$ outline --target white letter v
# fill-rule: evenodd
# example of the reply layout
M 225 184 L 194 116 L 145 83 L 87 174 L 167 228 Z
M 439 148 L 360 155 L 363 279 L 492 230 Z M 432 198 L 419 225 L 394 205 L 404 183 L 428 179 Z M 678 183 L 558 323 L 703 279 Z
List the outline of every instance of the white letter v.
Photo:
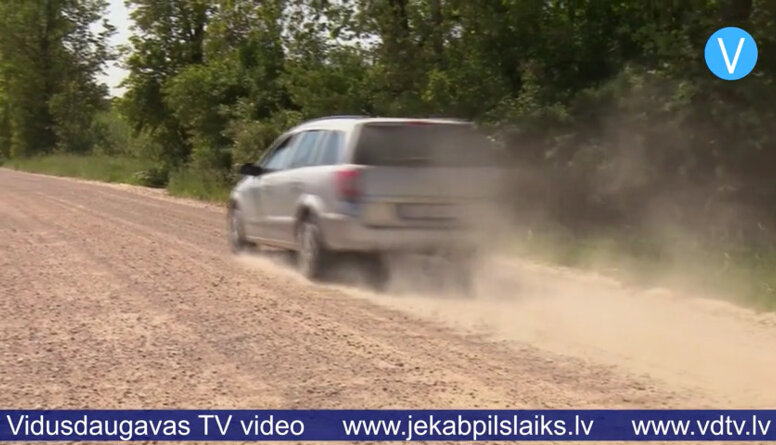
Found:
M 720 46 L 725 63 L 728 70 L 729 74 L 733 74 L 739 58 L 745 39 L 742 37 L 739 42 L 732 64 L 731 64 L 722 38 L 718 38 L 718 42 Z

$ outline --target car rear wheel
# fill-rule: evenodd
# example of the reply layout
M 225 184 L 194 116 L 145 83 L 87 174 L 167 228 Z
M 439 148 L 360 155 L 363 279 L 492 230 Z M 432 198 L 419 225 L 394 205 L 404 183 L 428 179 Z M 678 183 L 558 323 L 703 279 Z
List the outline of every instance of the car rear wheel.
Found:
M 451 280 L 454 290 L 464 296 L 471 297 L 474 293 L 474 277 L 478 263 L 479 256 L 477 252 L 473 251 L 464 251 L 450 256 L 450 266 L 449 271 Z
M 386 259 L 384 255 L 379 253 L 365 255 L 362 260 L 366 275 L 367 284 L 374 290 L 378 292 L 382 292 L 386 290 L 390 280 L 390 270 Z
M 320 230 L 314 219 L 306 219 L 299 223 L 296 236 L 297 242 L 297 257 L 298 267 L 301 273 L 307 278 L 312 280 L 319 279 L 323 275 L 327 254 L 326 250 L 323 245 Z
M 454 269 L 453 274 L 453 281 L 454 289 L 463 296 L 472 297 L 474 292 L 473 272 L 470 267 L 464 266 L 463 267 L 459 266 Z

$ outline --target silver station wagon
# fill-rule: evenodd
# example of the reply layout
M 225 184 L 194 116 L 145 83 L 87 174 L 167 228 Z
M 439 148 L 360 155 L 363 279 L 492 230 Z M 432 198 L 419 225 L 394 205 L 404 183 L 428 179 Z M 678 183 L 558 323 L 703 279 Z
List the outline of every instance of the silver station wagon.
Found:
M 259 244 L 295 251 L 301 273 L 312 279 L 319 278 L 338 255 L 354 255 L 369 268 L 374 284 L 381 285 L 389 278 L 384 259 L 387 254 L 416 253 L 445 256 L 455 268 L 455 275 L 462 286 L 468 286 L 471 274 L 471 264 L 484 234 L 479 223 L 488 219 L 493 212 L 492 198 L 499 183 L 499 172 L 492 144 L 469 122 L 447 119 L 372 118 L 344 116 L 335 116 L 306 122 L 280 136 L 256 164 L 244 164 L 239 172 L 244 176 L 232 192 L 228 212 L 228 226 L 231 245 L 236 252 Z

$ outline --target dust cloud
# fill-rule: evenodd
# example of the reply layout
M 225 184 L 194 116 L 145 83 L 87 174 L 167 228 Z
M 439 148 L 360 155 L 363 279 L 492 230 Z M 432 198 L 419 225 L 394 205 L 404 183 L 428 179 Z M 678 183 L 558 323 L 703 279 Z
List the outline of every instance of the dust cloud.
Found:
M 606 139 L 621 147 L 595 175 L 564 182 L 530 163 L 516 164 L 501 182 L 502 200 L 486 212 L 468 216 L 477 221 L 482 260 L 476 266 L 473 295 L 463 296 L 445 281 L 444 265 L 434 258 L 405 256 L 390 258 L 391 279 L 385 292 L 370 291 L 356 264 L 343 265 L 325 284 L 353 296 L 472 334 L 519 346 L 526 345 L 653 379 L 672 391 L 688 391 L 700 395 L 689 408 L 766 408 L 776 406 L 776 392 L 773 388 L 773 371 L 776 367 L 776 313 L 760 313 L 724 301 L 735 300 L 738 282 L 719 292 L 697 285 L 696 276 L 712 276 L 718 273 L 694 246 L 707 234 L 722 240 L 745 220 L 758 221 L 758 211 L 708 192 L 711 185 L 653 188 L 661 174 L 649 160 L 648 147 L 623 125 L 612 124 Z M 639 263 L 624 264 L 603 253 L 589 252 L 586 265 L 592 270 L 616 272 L 603 274 L 543 264 L 510 254 L 510 246 L 519 241 L 521 232 L 535 228 L 557 230 L 565 218 L 584 217 L 585 223 L 644 238 L 659 255 L 652 261 L 665 262 L 658 272 L 639 269 Z M 299 279 L 289 258 L 267 253 L 244 260 L 252 265 L 283 270 Z M 640 200 L 639 211 L 622 219 L 612 207 L 633 205 L 633 200 Z M 702 233 L 704 221 L 714 221 L 715 229 Z
M 634 290 L 607 277 L 505 258 L 492 258 L 479 271 L 474 298 L 466 298 L 442 292 L 431 293 L 426 289 L 412 291 L 408 280 L 418 279 L 412 276 L 397 277 L 404 291 L 377 294 L 355 288 L 346 289 L 352 294 L 389 307 L 442 322 L 476 335 L 486 335 L 497 340 L 522 344 L 618 368 L 635 375 L 650 377 L 676 391 L 689 390 L 705 396 L 696 407 L 766 408 L 776 405 L 776 393 L 771 386 L 776 365 L 776 315 L 761 314 L 716 300 L 709 300 L 692 295 L 678 295 L 667 289 Z
M 766 408 L 776 405 L 776 393 L 772 389 L 773 371 L 776 367 L 776 314 L 759 313 L 717 300 L 709 300 L 700 295 L 679 294 L 664 288 L 638 289 L 601 275 L 534 263 L 510 257 L 489 256 L 477 270 L 473 295 L 467 297 L 441 286 L 433 260 L 411 257 L 392 261 L 392 279 L 386 292 L 376 292 L 363 285 L 357 268 L 345 264 L 333 280 L 315 286 L 330 287 L 376 304 L 446 325 L 467 334 L 486 337 L 517 346 L 525 345 L 617 369 L 632 375 L 652 379 L 671 391 L 697 394 L 692 408 Z M 250 267 L 271 268 L 289 279 L 304 281 L 294 270 L 290 257 L 274 251 L 242 257 L 240 261 Z

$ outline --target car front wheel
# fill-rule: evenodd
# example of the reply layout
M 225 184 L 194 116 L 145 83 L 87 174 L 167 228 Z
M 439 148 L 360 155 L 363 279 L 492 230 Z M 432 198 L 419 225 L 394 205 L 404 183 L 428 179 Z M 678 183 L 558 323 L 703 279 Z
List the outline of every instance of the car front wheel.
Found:
M 242 212 L 236 207 L 230 207 L 227 216 L 227 222 L 229 242 L 232 252 L 237 253 L 245 251 L 250 245 L 245 236 L 244 223 L 242 217 Z

